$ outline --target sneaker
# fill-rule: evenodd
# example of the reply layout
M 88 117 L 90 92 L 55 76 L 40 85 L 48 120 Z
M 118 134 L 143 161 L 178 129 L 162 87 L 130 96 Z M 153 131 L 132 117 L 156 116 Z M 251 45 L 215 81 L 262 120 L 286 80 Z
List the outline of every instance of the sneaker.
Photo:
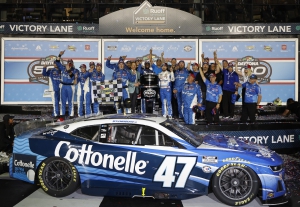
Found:
M 224 116 L 223 118 L 225 119 L 229 119 L 231 117 L 229 116 Z
M 3 157 L 8 158 L 7 154 L 4 152 L 0 152 L 0 156 Z
M 172 116 L 168 115 L 167 118 L 169 119 L 173 119 Z

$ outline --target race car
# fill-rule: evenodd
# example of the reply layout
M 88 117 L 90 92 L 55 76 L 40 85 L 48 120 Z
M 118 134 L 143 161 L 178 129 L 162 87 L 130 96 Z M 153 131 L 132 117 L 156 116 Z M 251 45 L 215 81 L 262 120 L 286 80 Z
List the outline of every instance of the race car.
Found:
M 63 197 L 75 192 L 79 186 L 84 194 L 104 196 L 141 197 L 149 197 L 161 199 L 185 199 L 207 194 L 212 191 L 219 200 L 225 204 L 232 206 L 241 206 L 249 203 L 258 196 L 264 204 L 278 204 L 288 202 L 289 193 L 284 183 L 284 174 L 283 161 L 280 156 L 266 147 L 232 137 L 216 134 L 202 136 L 178 122 L 157 115 L 145 114 L 118 115 L 114 114 L 94 117 L 76 119 L 69 121 L 51 123 L 44 127 L 28 130 L 15 138 L 13 152 L 10 162 L 10 173 L 11 177 L 39 185 L 47 194 L 57 197 Z

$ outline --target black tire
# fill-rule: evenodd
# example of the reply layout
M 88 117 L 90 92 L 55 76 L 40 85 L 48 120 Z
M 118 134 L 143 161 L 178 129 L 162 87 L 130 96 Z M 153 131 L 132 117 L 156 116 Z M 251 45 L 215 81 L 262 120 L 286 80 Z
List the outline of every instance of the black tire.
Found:
M 79 184 L 79 176 L 77 171 L 73 164 L 67 160 L 63 158 L 59 157 L 52 157 L 44 160 L 40 165 L 38 172 L 38 180 L 40 184 L 42 189 L 48 194 L 55 197 L 63 197 L 68 195 L 74 192 L 78 188 Z
M 212 179 L 212 185 L 214 194 L 221 202 L 226 204 L 230 206 L 241 206 L 249 203 L 256 198 L 259 188 L 260 183 L 258 177 L 254 171 L 246 165 L 237 163 L 231 163 L 223 166 L 216 171 Z

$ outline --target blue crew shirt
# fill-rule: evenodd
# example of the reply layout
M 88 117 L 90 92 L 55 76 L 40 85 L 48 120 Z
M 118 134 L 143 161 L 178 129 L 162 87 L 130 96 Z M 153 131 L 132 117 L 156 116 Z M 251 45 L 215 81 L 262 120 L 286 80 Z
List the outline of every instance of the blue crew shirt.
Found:
M 179 69 L 175 71 L 174 76 L 175 76 L 174 87 L 173 89 L 178 90 L 176 91 L 181 92 L 188 76 L 189 76 L 189 71 L 185 68 L 181 69 Z
M 194 108 L 192 107 L 198 104 L 198 103 L 201 104 L 202 102 L 202 94 L 199 85 L 195 83 L 190 83 L 192 84 L 187 83 L 183 85 L 182 96 L 183 107 L 190 108 Z
M 61 80 L 61 71 L 57 68 L 52 68 L 48 70 L 46 69 L 48 68 L 44 67 L 42 72 L 43 76 L 47 76 L 50 77 L 50 78 L 52 82 L 53 91 L 60 91 L 59 85 Z
M 223 84 L 223 90 L 234 92 L 236 91 L 236 86 L 235 88 L 234 82 L 239 82 L 239 78 L 237 73 L 235 71 L 229 72 L 229 70 L 227 69 L 223 69 L 223 77 L 224 75 Z
M 217 82 L 213 83 L 215 84 L 211 83 L 207 78 L 205 81 L 206 89 L 207 87 L 206 94 L 206 100 L 211 102 L 218 103 L 219 96 L 223 94 L 222 91 L 222 89 L 220 85 L 219 86 Z
M 162 72 L 162 68 L 153 63 L 151 66 L 155 75 L 157 75 Z
M 245 103 L 256 103 L 259 95 L 261 94 L 261 90 L 260 86 L 256 83 L 252 84 L 248 82 L 244 83 L 242 85 L 243 88 L 246 88 L 245 93 Z

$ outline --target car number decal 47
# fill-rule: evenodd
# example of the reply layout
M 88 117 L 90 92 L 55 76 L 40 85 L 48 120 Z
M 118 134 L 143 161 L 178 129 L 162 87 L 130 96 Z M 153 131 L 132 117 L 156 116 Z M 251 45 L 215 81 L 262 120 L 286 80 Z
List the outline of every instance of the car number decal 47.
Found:
M 197 162 L 197 157 L 167 156 L 166 156 L 161 164 L 158 168 L 154 176 L 153 182 L 162 182 L 162 187 L 172 187 L 172 186 L 175 181 L 175 188 L 184 188 L 187 180 L 192 170 Z M 177 165 L 184 165 L 180 173 L 175 172 L 175 169 Z M 179 174 L 178 175 L 177 181 L 175 175 L 175 174 Z

